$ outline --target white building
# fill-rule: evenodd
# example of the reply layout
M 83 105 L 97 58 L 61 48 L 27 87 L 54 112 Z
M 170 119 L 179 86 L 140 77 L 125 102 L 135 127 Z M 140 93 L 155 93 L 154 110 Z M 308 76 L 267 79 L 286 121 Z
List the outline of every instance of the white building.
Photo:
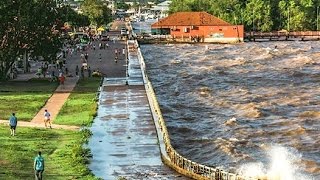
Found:
M 165 1 L 161 3 L 157 4 L 157 5 L 150 9 L 151 11 L 158 15 L 158 18 L 163 18 L 168 16 L 169 7 L 172 2 L 173 1 L 168 0 L 166 1 Z

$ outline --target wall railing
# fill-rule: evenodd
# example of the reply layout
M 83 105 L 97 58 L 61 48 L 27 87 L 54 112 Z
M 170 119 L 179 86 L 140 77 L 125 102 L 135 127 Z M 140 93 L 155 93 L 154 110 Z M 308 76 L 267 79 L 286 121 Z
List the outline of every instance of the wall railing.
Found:
M 165 121 L 163 118 L 159 104 L 151 83 L 147 75 L 145 62 L 137 41 L 135 40 L 128 43 L 128 47 L 130 50 L 130 46 L 134 46 L 136 50 L 140 64 L 146 91 L 150 107 L 156 128 L 160 147 L 161 155 L 163 162 L 178 172 L 186 176 L 190 177 L 194 179 L 205 180 L 253 180 L 257 178 L 245 177 L 241 176 L 237 174 L 231 173 L 212 167 L 200 164 L 192 161 L 186 158 L 181 155 L 172 147 L 169 135 Z

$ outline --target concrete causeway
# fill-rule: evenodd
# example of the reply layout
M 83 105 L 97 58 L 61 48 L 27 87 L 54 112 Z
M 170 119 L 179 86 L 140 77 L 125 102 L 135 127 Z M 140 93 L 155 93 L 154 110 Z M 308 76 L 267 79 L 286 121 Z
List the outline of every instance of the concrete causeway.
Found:
M 111 75 L 104 79 L 103 85 L 101 89 L 98 114 L 91 128 L 93 134 L 88 145 L 93 156 L 89 167 L 96 176 L 108 180 L 115 180 L 121 177 L 132 180 L 133 179 L 153 180 L 158 179 L 164 180 L 168 179 L 172 180 L 189 179 L 179 174 L 162 163 L 161 159 L 156 129 L 152 117 L 145 89 L 143 84 L 143 80 L 141 71 L 137 56 L 134 52 L 128 54 L 129 62 L 127 66 L 123 66 L 122 73 L 128 66 L 128 72 L 124 73 L 120 74 L 116 77 Z M 112 61 L 110 58 L 105 61 Z M 129 77 L 125 76 L 128 73 Z

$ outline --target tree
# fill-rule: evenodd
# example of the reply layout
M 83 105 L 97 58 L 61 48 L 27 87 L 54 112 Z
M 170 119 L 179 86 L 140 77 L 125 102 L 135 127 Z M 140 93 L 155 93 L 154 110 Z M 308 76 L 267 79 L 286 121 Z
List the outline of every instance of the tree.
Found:
M 36 37 L 32 43 L 32 47 L 29 48 L 32 50 L 34 56 L 43 56 L 45 60 L 50 62 L 54 61 L 59 50 L 62 44 L 59 37 L 59 31 L 64 24 L 64 22 L 61 17 L 62 14 L 59 14 L 59 9 L 53 1 L 49 0 L 43 0 L 37 2 L 35 7 L 30 10 L 30 22 L 34 22 L 30 28 L 30 32 L 33 31 L 33 36 Z M 35 13 L 36 15 L 31 16 Z
M 273 23 L 271 17 L 271 7 L 269 3 L 269 1 L 259 0 L 249 0 L 249 2 L 247 2 L 245 12 L 244 18 L 247 26 L 245 27 L 248 29 L 250 29 L 254 31 L 269 31 L 272 29 Z
M 103 4 L 101 0 L 86 0 L 81 4 L 81 8 L 84 14 L 84 15 L 88 16 L 89 20 L 90 20 L 91 24 L 95 25 L 100 26 L 104 24 L 108 24 L 110 22 L 111 18 L 111 10 L 107 8 L 107 6 Z
M 45 57 L 51 57 L 56 54 L 61 44 L 59 40 L 59 35 L 55 29 L 59 29 L 58 16 L 56 3 L 51 0 L 36 0 L 38 1 L 23 0 L 15 1 L 7 0 L 1 2 L 0 9 L 0 79 L 7 79 L 7 75 L 15 62 L 18 56 L 23 55 L 27 51 L 36 53 L 41 51 L 41 55 Z
M 97 25 L 100 26 L 104 24 L 107 24 L 112 21 L 111 13 L 112 13 L 110 9 L 106 6 L 102 6 L 102 17 L 101 15 L 98 19 L 97 17 Z
M 182 11 L 205 11 L 226 21 L 235 24 L 242 23 L 247 31 L 270 31 L 274 30 L 287 29 L 291 31 L 306 30 L 314 30 L 317 26 L 317 10 L 320 11 L 320 0 L 173 0 L 169 8 L 169 14 Z M 319 20 L 318 24 L 320 24 Z
M 193 2 L 189 2 L 189 7 L 190 7 L 192 11 L 207 11 L 209 6 L 210 8 L 212 4 L 212 1 L 210 0 L 194 0 Z
M 87 16 L 78 13 L 74 10 L 68 5 L 63 5 L 58 9 L 59 13 L 58 11 L 59 16 L 59 20 L 64 23 L 66 22 L 71 25 L 74 26 L 78 27 L 85 26 L 89 26 L 90 24 L 90 22 Z
M 187 11 L 191 11 L 191 7 L 189 7 L 189 5 L 191 0 L 173 0 L 171 4 L 169 6 L 169 14 L 171 14 L 177 12 Z
M 298 6 L 294 0 L 285 1 L 281 0 L 279 3 L 279 8 L 282 15 L 282 16 L 286 18 L 285 21 L 287 26 L 284 28 L 288 30 L 288 31 L 303 30 L 304 28 L 305 18 L 305 14 L 303 10 L 302 6 Z
M 127 10 L 131 7 L 127 4 L 122 0 L 123 1 L 118 2 L 115 4 L 115 8 L 118 9 L 120 9 Z

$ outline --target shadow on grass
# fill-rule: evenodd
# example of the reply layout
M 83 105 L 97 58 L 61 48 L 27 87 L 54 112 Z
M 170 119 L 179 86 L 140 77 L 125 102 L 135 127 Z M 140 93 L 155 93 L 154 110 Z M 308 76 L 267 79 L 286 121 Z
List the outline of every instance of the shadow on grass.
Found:
M 0 92 L 52 92 L 57 88 L 58 84 L 59 83 L 53 82 L 48 81 L 50 80 L 44 79 L 32 79 L 28 81 L 5 81 L 0 82 Z

